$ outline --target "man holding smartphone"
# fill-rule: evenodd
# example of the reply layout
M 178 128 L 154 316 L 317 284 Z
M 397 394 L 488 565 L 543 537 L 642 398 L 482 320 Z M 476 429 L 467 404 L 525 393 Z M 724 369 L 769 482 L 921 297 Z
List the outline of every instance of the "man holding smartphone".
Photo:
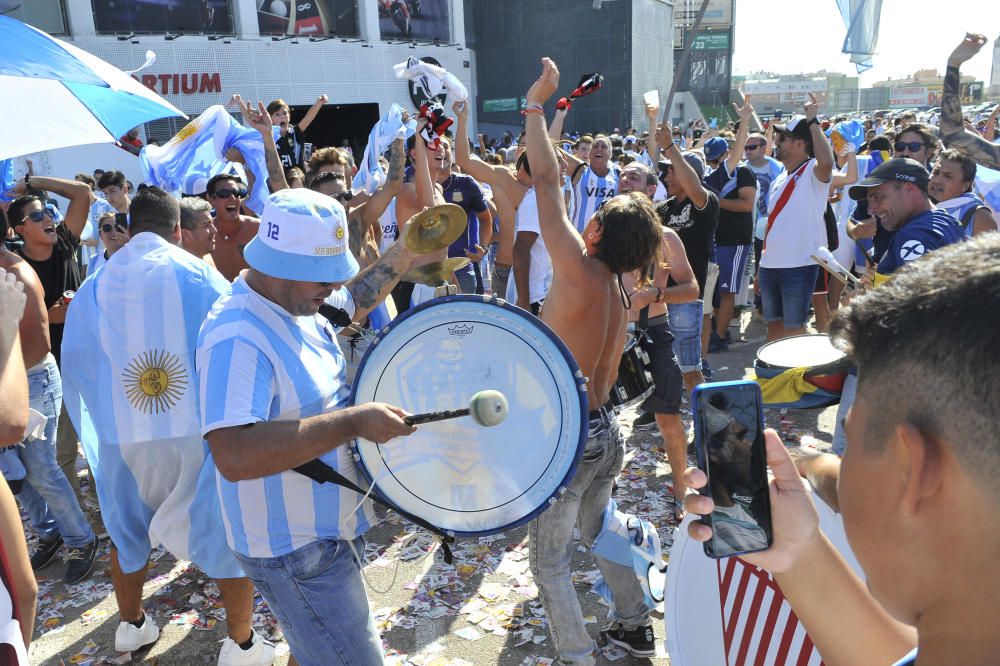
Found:
M 867 580 L 861 582 L 818 528 L 817 514 L 791 458 L 774 431 L 767 431 L 768 464 L 774 475 L 770 488 L 776 537 L 771 548 L 744 559 L 771 572 L 827 664 L 914 665 L 919 644 L 920 664 L 993 664 L 1000 649 L 1000 639 L 990 621 L 1000 589 L 995 545 L 1000 537 L 995 476 L 1000 468 L 1000 442 L 994 418 L 1000 406 L 995 380 L 997 372 L 995 346 L 988 336 L 968 335 L 968 331 L 996 329 L 1000 302 L 999 234 L 986 234 L 941 249 L 900 271 L 889 284 L 855 299 L 831 324 L 831 333 L 859 367 L 858 395 L 846 422 L 850 444 L 840 466 L 838 496 L 847 536 Z M 704 515 L 713 509 L 710 498 L 691 495 L 685 503 L 689 511 Z M 695 522 L 688 527 L 691 538 L 703 542 L 712 536 L 708 526 Z M 694 488 L 707 482 L 701 471 L 688 469 L 687 477 Z

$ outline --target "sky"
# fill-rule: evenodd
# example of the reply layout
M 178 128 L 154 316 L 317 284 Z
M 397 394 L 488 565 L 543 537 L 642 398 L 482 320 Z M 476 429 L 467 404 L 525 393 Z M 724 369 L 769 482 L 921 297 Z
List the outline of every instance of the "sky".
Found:
M 977 56 L 961 68 L 962 75 L 971 74 L 989 84 L 994 42 L 1000 34 L 1000 11 L 988 8 L 994 0 L 884 0 L 874 67 L 862 75 L 862 87 L 889 78 L 903 78 L 920 69 L 935 68 L 943 74 L 948 56 L 968 31 L 983 33 L 990 39 Z M 761 70 L 784 74 L 795 74 L 823 69 L 854 75 L 857 69 L 841 50 L 846 31 L 835 0 L 794 0 L 780 3 L 773 0 L 735 0 L 735 48 L 733 70 L 735 74 L 747 74 Z

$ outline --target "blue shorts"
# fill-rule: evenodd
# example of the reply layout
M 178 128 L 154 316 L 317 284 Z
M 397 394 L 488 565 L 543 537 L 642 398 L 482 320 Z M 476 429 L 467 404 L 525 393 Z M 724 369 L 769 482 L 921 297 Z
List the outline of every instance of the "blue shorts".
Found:
M 750 243 L 745 245 L 723 246 L 716 247 L 715 254 L 715 262 L 719 267 L 719 275 L 717 285 L 718 293 L 738 293 L 741 287 L 748 260 L 753 251 L 753 247 Z
M 668 304 L 669 327 L 674 336 L 673 349 L 681 372 L 686 373 L 701 370 L 701 337 L 703 321 L 703 311 L 704 303 L 700 298 L 686 303 Z
M 760 267 L 758 281 L 762 302 L 763 315 L 766 322 L 771 323 L 781 321 L 786 328 L 803 328 L 807 324 L 812 295 L 815 288 L 819 266 L 813 265 L 790 268 L 772 268 Z
M 362 578 L 359 558 L 364 551 L 365 543 L 362 536 L 352 542 L 329 539 L 318 540 L 284 556 L 269 558 L 253 558 L 235 553 L 248 578 L 254 582 L 279 624 L 293 654 L 302 666 L 381 664 L 383 657 L 381 641 L 371 614 Z

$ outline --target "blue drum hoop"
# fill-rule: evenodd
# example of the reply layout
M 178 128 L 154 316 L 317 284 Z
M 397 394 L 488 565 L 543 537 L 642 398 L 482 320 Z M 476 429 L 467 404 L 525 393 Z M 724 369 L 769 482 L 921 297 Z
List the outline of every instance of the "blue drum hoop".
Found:
M 587 382 L 571 353 L 559 337 L 542 321 L 528 312 L 495 297 L 472 295 L 454 295 L 434 299 L 404 312 L 379 332 L 359 364 L 350 396 L 351 405 L 379 399 L 378 387 L 389 367 L 388 363 L 376 370 L 377 374 L 374 391 L 358 390 L 368 386 L 367 376 L 372 360 L 386 347 L 382 343 L 399 332 L 404 324 L 433 308 L 452 307 L 456 315 L 446 322 L 418 331 L 399 345 L 390 360 L 417 337 L 443 325 L 470 324 L 494 327 L 520 339 L 537 354 L 549 372 L 552 381 L 560 390 L 553 404 L 555 414 L 570 413 L 570 420 L 561 422 L 557 442 L 567 438 L 572 442 L 572 432 L 564 437 L 565 428 L 577 427 L 575 450 L 563 477 L 538 505 L 521 517 L 489 528 L 473 530 L 461 529 L 425 515 L 417 508 L 405 506 L 379 485 L 379 478 L 371 473 L 366 458 L 377 458 L 382 467 L 409 495 L 419 502 L 458 515 L 466 511 L 447 508 L 419 496 L 405 486 L 386 461 L 384 452 L 406 444 L 397 440 L 384 445 L 357 439 L 350 443 L 352 455 L 367 486 L 374 484 L 374 492 L 389 503 L 431 523 L 453 536 L 483 536 L 504 532 L 533 520 L 563 494 L 575 475 L 588 436 L 588 413 Z M 501 326 L 502 320 L 490 320 L 488 314 L 492 308 L 500 308 L 506 316 L 515 316 L 535 330 L 553 346 L 551 350 L 566 363 L 564 376 L 557 376 L 559 368 L 552 368 L 530 342 L 515 332 Z M 493 510 L 513 502 L 531 491 L 552 465 L 559 451 L 557 447 L 532 484 L 516 495 L 492 507 L 469 510 L 469 514 Z M 512 408 L 507 420 L 521 417 L 514 410 L 512 396 L 508 395 Z M 447 405 L 437 409 L 460 407 L 464 405 Z M 575 390 L 568 389 L 570 380 Z

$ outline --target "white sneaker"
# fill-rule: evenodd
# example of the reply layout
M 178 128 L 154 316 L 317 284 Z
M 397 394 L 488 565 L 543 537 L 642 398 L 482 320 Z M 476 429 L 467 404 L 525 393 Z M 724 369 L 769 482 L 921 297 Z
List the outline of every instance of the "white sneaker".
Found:
M 219 666 L 269 666 L 273 663 L 275 656 L 275 646 L 264 639 L 252 629 L 252 646 L 246 650 L 242 649 L 232 638 L 227 637 L 224 641 L 219 654 L 218 662 Z
M 158 640 L 160 632 L 158 627 L 148 615 L 144 614 L 143 623 L 139 628 L 128 622 L 120 622 L 115 635 L 115 649 L 119 652 L 133 652 L 151 644 Z

